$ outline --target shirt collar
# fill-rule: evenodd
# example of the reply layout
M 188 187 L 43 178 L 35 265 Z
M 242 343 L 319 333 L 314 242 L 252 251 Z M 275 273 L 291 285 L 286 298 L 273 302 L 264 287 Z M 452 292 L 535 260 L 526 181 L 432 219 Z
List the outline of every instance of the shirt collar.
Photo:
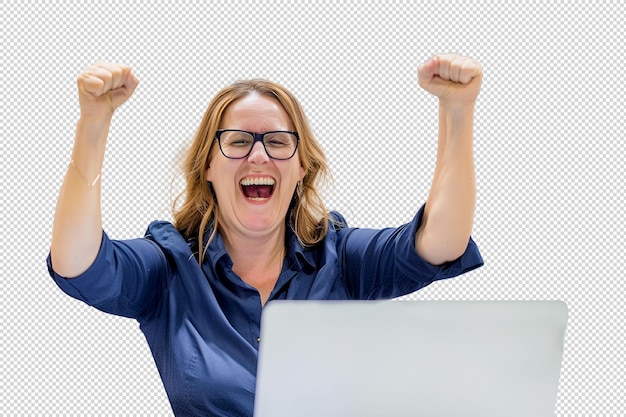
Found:
M 285 240 L 287 244 L 287 258 L 289 267 L 299 271 L 304 266 L 315 267 L 316 263 L 316 251 L 312 248 L 305 248 L 300 242 L 291 227 L 287 226 Z M 207 248 L 207 243 L 213 229 L 212 225 L 209 225 L 203 237 L 203 245 L 206 249 L 206 256 L 214 269 L 223 257 L 229 266 L 232 266 L 232 261 L 226 250 L 222 236 L 217 232 Z
M 302 269 L 304 265 L 311 267 L 316 267 L 316 251 L 311 248 L 305 248 L 298 239 L 296 235 L 288 225 L 285 239 L 287 243 L 287 254 L 289 262 L 289 266 L 299 269 Z
M 207 248 L 207 242 L 213 231 L 213 225 L 214 224 L 210 223 L 207 228 L 203 236 L 203 250 L 206 249 L 206 254 L 203 258 L 206 262 L 207 258 L 214 270 L 221 259 L 225 257 L 225 260 L 228 264 L 228 266 L 232 266 L 232 261 L 226 250 L 223 240 L 219 232 L 216 232 L 214 237 L 210 244 L 209 244 Z

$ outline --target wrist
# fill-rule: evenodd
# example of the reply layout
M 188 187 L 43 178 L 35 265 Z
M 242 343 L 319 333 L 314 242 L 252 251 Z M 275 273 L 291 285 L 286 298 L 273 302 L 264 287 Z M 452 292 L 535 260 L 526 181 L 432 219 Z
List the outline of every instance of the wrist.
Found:
M 439 110 L 444 112 L 457 114 L 460 115 L 473 115 L 475 107 L 475 101 L 468 102 L 453 100 L 445 100 L 439 99 Z
M 465 105 L 457 103 L 449 104 L 440 103 L 439 108 L 440 123 L 444 123 L 450 129 L 455 129 L 462 125 L 472 125 L 474 117 L 474 104 Z
M 78 120 L 76 125 L 77 133 L 81 133 L 90 137 L 99 138 L 102 136 L 102 133 L 107 133 L 111 123 L 112 119 L 112 114 L 96 115 L 88 116 L 81 114 Z
M 86 115 L 81 113 L 78 120 L 78 124 L 83 126 L 104 127 L 111 123 L 112 119 L 113 113 L 98 114 L 90 115 Z
M 76 138 L 75 142 L 89 144 L 102 144 L 106 142 L 106 140 L 112 119 L 112 115 L 98 116 L 87 116 L 81 115 L 76 124 Z

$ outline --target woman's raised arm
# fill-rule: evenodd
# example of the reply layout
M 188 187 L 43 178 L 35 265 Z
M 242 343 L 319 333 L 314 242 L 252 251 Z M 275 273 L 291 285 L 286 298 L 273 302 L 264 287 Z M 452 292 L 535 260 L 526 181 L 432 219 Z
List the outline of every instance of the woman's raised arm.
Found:
M 104 62 L 98 62 L 79 73 L 77 81 L 80 109 L 80 117 L 77 123 L 74 144 L 71 159 L 57 200 L 51 242 L 51 259 L 54 270 L 60 275 L 69 278 L 78 276 L 92 264 L 99 252 L 102 236 L 101 193 L 100 173 L 102 168 L 108 132 L 114 111 L 130 97 L 138 85 L 138 81 L 128 66 Z
M 468 244 L 474 217 L 476 190 L 473 154 L 473 129 L 474 107 L 482 81 L 482 68 L 476 60 L 452 54 L 445 54 L 436 56 L 419 67 L 418 73 L 420 87 L 439 98 L 439 126 L 437 160 L 434 174 L 424 213 L 422 225 L 416 233 L 415 243 L 418 254 L 424 259 L 433 264 L 440 264 L 457 259 L 463 254 Z

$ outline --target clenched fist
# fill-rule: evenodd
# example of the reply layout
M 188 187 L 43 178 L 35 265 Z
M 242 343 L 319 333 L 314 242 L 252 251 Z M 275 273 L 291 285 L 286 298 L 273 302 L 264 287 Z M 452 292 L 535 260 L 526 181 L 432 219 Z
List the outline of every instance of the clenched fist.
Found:
M 441 54 L 434 57 L 419 66 L 418 71 L 418 77 L 419 85 L 428 92 L 438 97 L 441 103 L 445 105 L 474 105 L 479 92 L 482 80 L 482 69 L 480 63 L 473 59 L 454 54 Z
M 109 116 L 132 95 L 139 82 L 128 66 L 100 61 L 84 69 L 79 75 L 77 79 L 81 117 L 91 118 L 104 117 Z

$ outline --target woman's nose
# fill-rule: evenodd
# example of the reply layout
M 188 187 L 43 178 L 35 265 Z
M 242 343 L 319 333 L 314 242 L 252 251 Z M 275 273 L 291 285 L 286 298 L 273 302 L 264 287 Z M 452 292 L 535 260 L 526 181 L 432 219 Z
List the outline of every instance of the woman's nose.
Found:
M 248 157 L 248 161 L 252 163 L 264 163 L 269 161 L 269 157 L 264 147 L 263 143 L 259 141 L 254 144 L 252 149 Z

